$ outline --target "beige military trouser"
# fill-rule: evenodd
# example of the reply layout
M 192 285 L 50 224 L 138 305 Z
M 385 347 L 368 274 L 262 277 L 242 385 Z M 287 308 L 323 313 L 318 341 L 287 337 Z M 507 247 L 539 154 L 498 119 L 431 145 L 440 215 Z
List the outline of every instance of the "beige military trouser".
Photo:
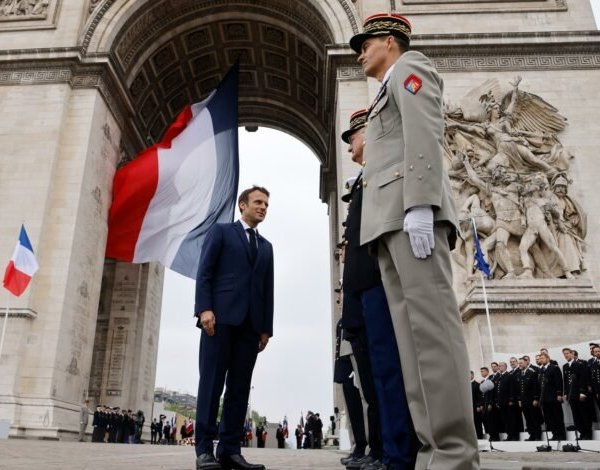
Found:
M 435 247 L 431 256 L 423 260 L 415 258 L 412 252 L 408 234 L 402 231 L 389 232 L 379 239 L 378 256 L 383 282 L 390 309 L 400 356 L 409 407 L 416 432 L 423 446 L 417 458 L 416 469 L 439 470 L 479 470 L 479 460 L 475 430 L 472 414 L 472 402 L 467 351 L 456 301 L 452 286 L 452 275 L 449 248 L 447 236 L 449 228 L 435 225 Z

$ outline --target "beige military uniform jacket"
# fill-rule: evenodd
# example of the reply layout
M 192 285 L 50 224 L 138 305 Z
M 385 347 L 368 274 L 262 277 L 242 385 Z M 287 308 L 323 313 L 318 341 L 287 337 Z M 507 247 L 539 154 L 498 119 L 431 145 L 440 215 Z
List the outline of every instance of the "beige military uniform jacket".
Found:
M 443 82 L 430 60 L 418 51 L 407 51 L 398 59 L 387 83 L 386 88 L 369 115 L 366 132 L 366 145 L 364 149 L 363 194 L 361 230 L 361 244 L 366 244 L 391 231 L 402 230 L 406 211 L 414 206 L 431 205 L 434 210 L 434 220 L 438 222 L 445 221 L 456 227 L 455 209 L 448 177 L 443 166 L 443 134 L 444 130 L 443 105 Z M 451 248 L 455 239 L 456 230 L 452 230 Z

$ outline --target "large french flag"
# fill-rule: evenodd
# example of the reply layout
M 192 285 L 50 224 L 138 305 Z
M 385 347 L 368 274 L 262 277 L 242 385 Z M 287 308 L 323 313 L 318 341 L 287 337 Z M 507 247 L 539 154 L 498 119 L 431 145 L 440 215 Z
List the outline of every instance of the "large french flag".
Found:
M 166 132 L 161 142 L 147 149 L 116 172 L 113 185 L 113 199 L 108 221 L 107 257 L 135 263 L 159 261 L 166 267 L 195 280 L 203 241 L 209 228 L 217 222 L 232 222 L 234 214 L 239 172 L 238 135 L 238 83 L 239 67 L 237 63 L 227 74 L 216 90 L 204 101 L 185 108 Z
M 15 296 L 19 296 L 23 294 L 32 278 L 39 268 L 32 246 L 25 229 L 23 225 L 21 227 L 19 238 L 11 259 L 5 271 L 3 282 L 3 286 Z

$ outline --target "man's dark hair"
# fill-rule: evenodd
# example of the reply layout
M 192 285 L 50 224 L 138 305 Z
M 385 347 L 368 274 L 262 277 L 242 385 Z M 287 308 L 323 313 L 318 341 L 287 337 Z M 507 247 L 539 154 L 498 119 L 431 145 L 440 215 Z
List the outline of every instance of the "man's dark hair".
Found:
M 240 195 L 238 199 L 238 209 L 240 205 L 243 202 L 247 204 L 249 201 L 249 195 L 253 192 L 258 191 L 264 194 L 268 197 L 270 197 L 270 193 L 269 192 L 266 188 L 259 186 L 254 185 L 254 186 L 243 191 Z
M 498 366 L 498 363 L 496 362 L 491 362 L 492 367 L 494 365 Z
M 480 368 L 480 372 L 481 370 L 485 370 L 489 372 L 489 371 L 488 367 L 484 367 L 486 366 Z
M 566 351 L 573 352 L 573 350 L 567 347 L 566 347 L 562 349 L 562 352 Z
M 401 51 L 404 52 L 408 51 L 409 49 L 409 44 L 405 41 L 402 39 L 396 36 L 393 36 L 395 41 L 398 45 Z

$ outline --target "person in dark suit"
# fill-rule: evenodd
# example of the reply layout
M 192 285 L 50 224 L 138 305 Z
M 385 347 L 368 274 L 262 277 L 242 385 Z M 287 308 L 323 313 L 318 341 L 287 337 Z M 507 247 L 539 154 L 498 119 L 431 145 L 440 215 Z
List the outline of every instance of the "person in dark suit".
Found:
M 591 384 L 591 388 L 594 400 L 600 411 L 600 345 L 594 345 L 591 350 L 592 356 L 588 363 L 589 364 Z
M 587 410 L 589 375 L 586 364 L 577 361 L 574 354 L 573 350 L 569 348 L 563 348 L 562 352 L 567 363 L 563 365 L 563 373 L 565 397 L 571 408 L 573 416 L 574 424 L 580 435 L 580 439 L 585 440 L 592 438 L 592 423 L 591 418 Z
M 511 411 L 511 418 L 509 421 L 509 429 L 507 429 L 507 439 L 513 441 L 520 441 L 520 433 L 524 431 L 523 419 L 517 398 L 519 384 L 518 379 L 520 372 L 518 364 L 518 359 L 515 357 L 511 357 L 509 363 L 511 368 L 509 372 L 511 379 L 511 394 L 513 405 L 510 409 Z
M 499 423 L 499 432 L 505 432 L 507 436 L 506 440 L 512 440 L 514 426 L 511 420 L 513 419 L 515 413 L 512 413 L 512 409 L 515 405 L 512 393 L 512 377 L 507 370 L 507 364 L 504 362 L 499 362 L 499 367 L 494 380 L 496 385 L 495 388 L 494 400 L 497 411 L 497 416 Z
M 495 385 L 492 379 L 494 377 L 489 374 L 489 368 L 485 366 L 480 368 L 480 374 L 484 380 L 480 384 L 480 389 L 482 394 L 483 410 L 483 416 L 482 418 L 485 430 L 488 435 L 488 438 L 492 441 L 500 441 L 499 434 L 497 430 L 497 426 L 494 420 L 495 416 L 493 410 Z
M 539 396 L 539 382 L 537 373 L 529 364 L 529 362 L 523 357 L 519 359 L 520 374 L 517 376 L 519 385 L 517 398 L 520 404 L 522 412 L 524 416 L 527 430 L 529 437 L 525 440 L 530 441 L 541 440 L 541 418 Z
M 264 349 L 273 333 L 273 246 L 257 232 L 256 228 L 265 218 L 269 202 L 269 192 L 264 188 L 255 186 L 242 192 L 237 202 L 242 219 L 234 223 L 215 224 L 209 231 L 204 242 L 197 275 L 195 312 L 198 319 L 197 325 L 202 329 L 199 363 L 200 377 L 197 401 L 196 426 L 196 439 L 197 469 L 264 469 L 263 465 L 250 465 L 241 455 L 240 444 L 248 402 L 253 370 L 258 353 Z M 219 401 L 226 382 L 226 387 L 219 430 L 216 423 Z M 219 441 L 216 460 L 213 451 L 213 440 L 218 437 Z
M 540 400 L 543 414 L 546 425 L 546 430 L 552 432 L 552 438 L 549 440 L 565 440 L 566 436 L 562 406 L 564 392 L 562 375 L 559 367 L 551 363 L 549 355 L 541 351 L 540 356 L 541 366 L 539 374 L 540 390 Z
M 483 428 L 482 424 L 483 404 L 483 399 L 482 394 L 479 387 L 480 383 L 475 380 L 473 371 L 470 371 L 471 381 L 471 385 L 473 408 L 473 416 L 477 439 L 483 439 Z

